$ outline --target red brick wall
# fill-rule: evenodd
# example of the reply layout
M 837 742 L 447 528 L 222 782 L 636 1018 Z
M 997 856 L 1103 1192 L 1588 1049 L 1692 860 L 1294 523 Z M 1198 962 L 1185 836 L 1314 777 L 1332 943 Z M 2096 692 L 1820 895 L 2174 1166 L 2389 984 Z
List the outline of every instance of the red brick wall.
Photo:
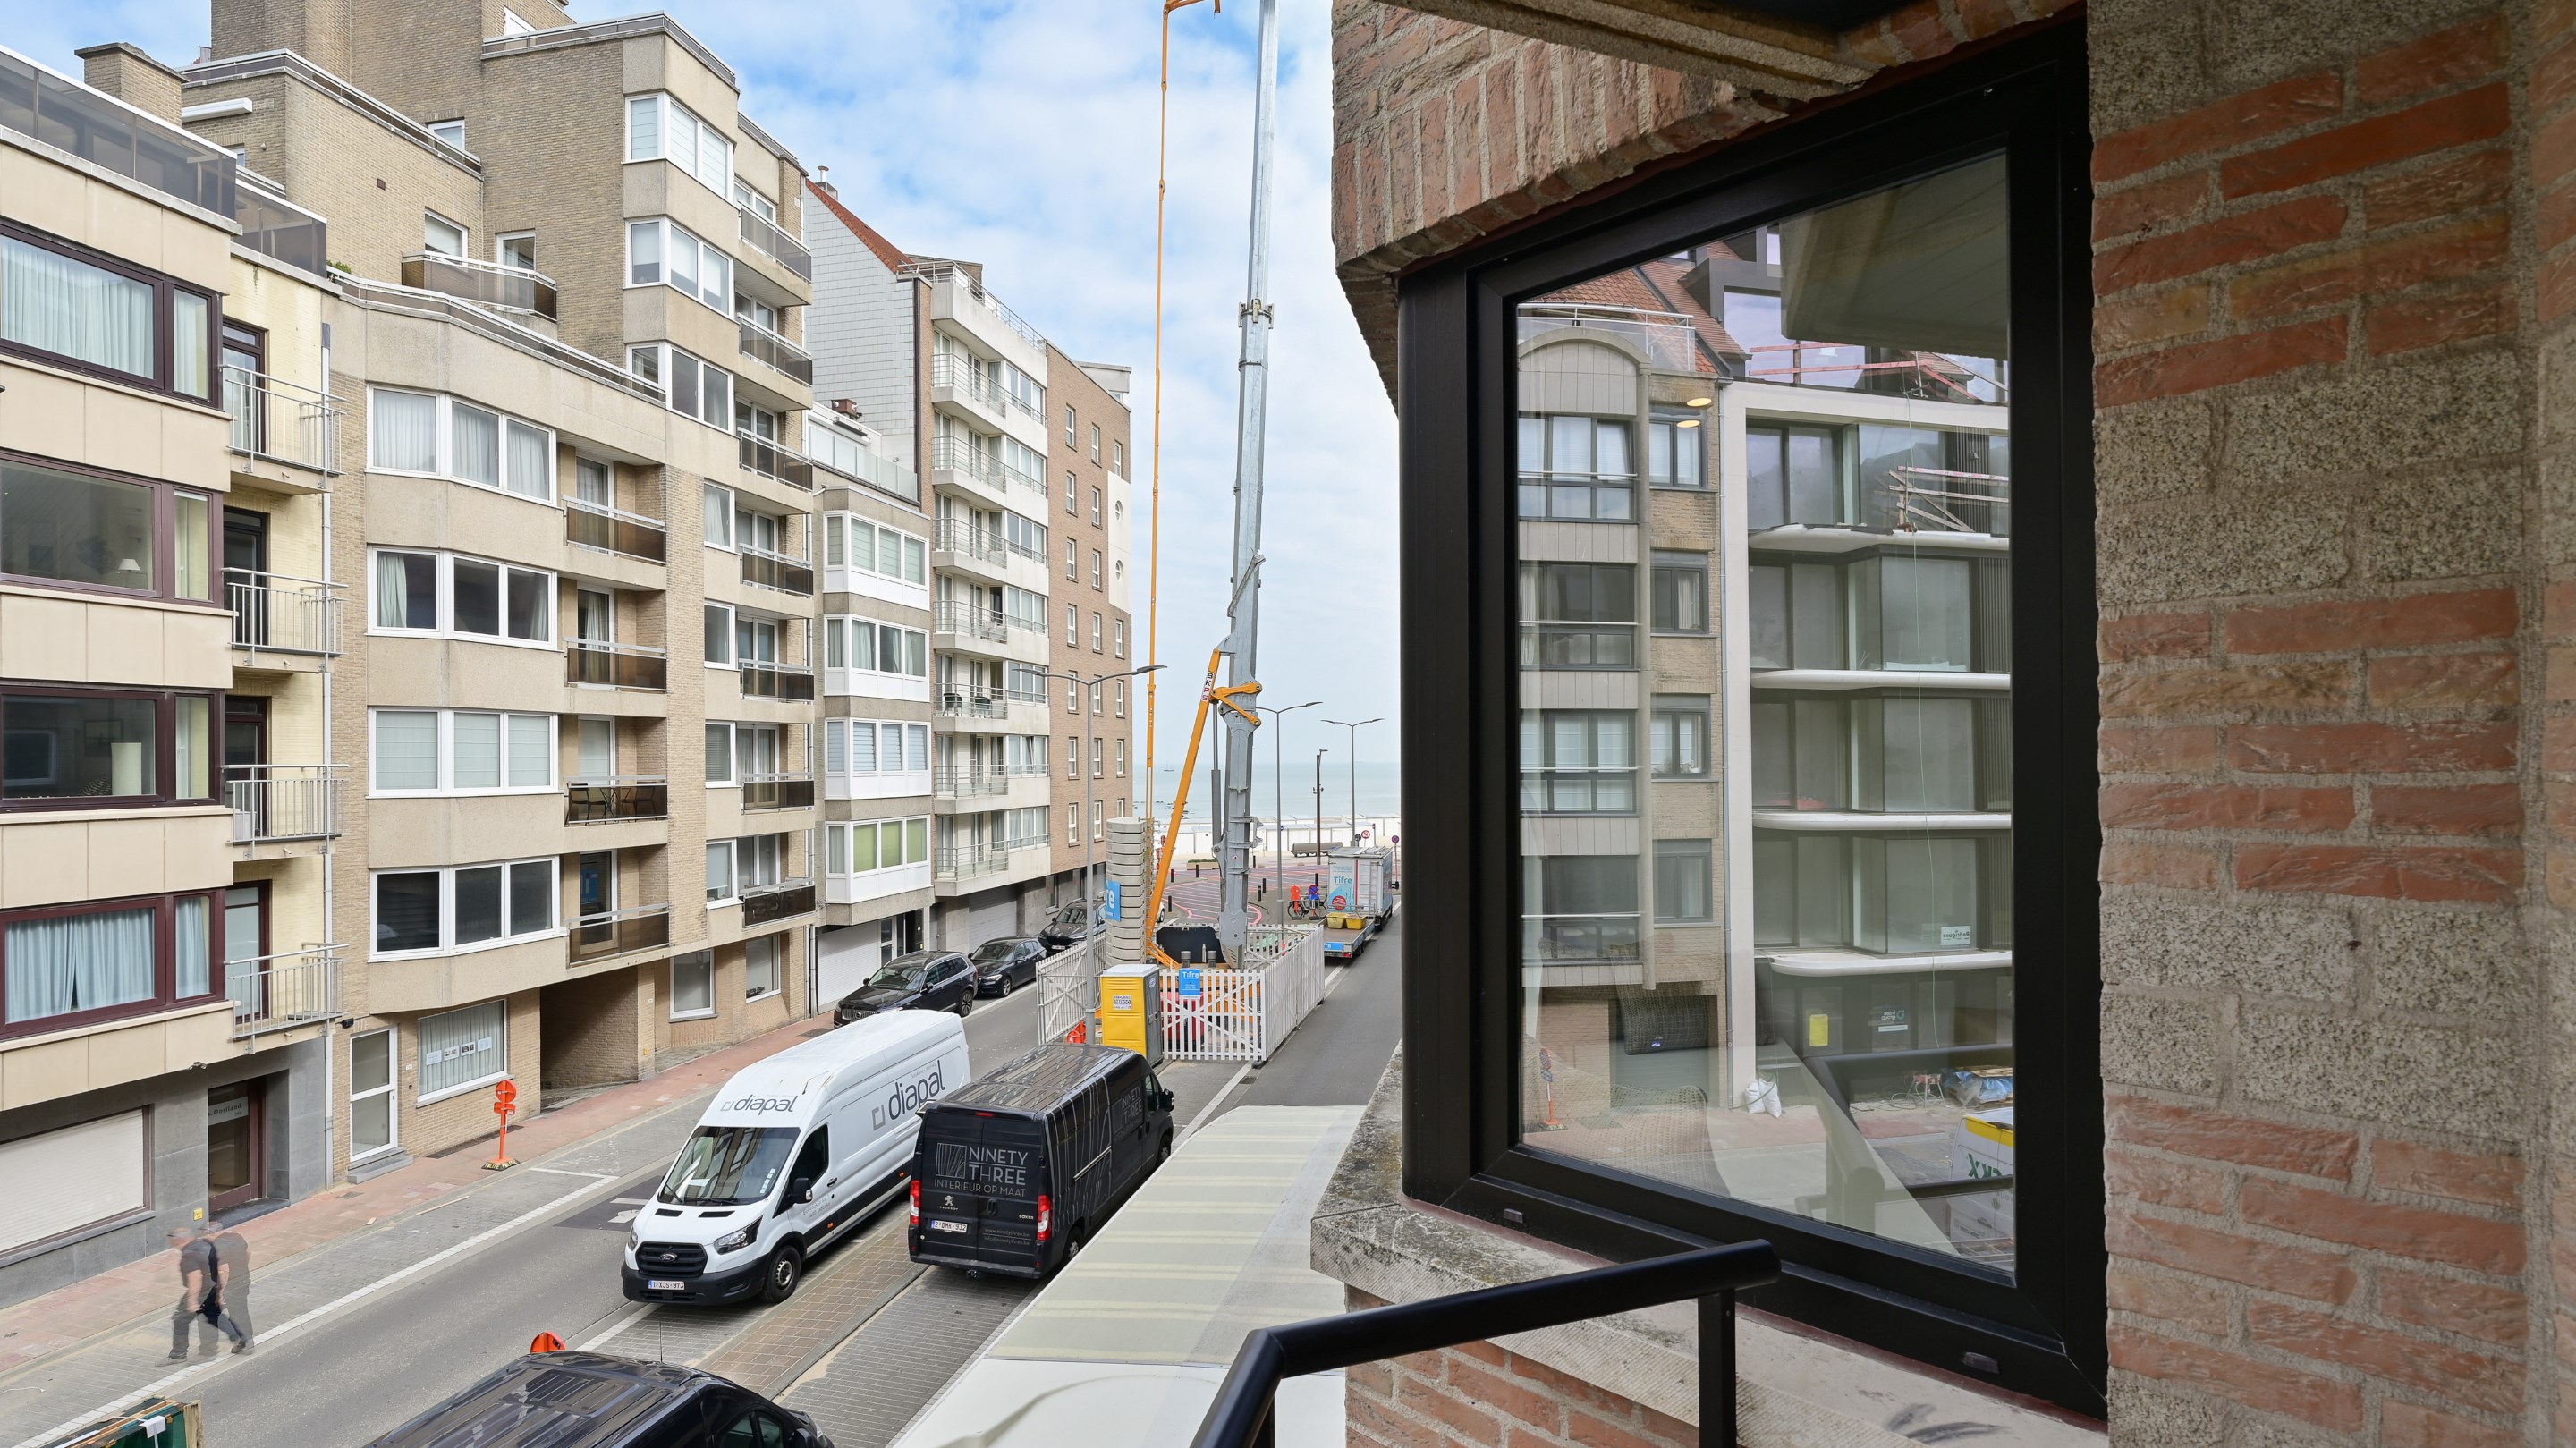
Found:
M 1358 1366 L 1347 1372 L 1348 1448 L 1697 1448 L 1697 1427 L 1483 1341 L 1465 1346 Z M 1357 1289 L 1345 1291 L 1351 1311 L 1384 1306 L 1385 1302 Z

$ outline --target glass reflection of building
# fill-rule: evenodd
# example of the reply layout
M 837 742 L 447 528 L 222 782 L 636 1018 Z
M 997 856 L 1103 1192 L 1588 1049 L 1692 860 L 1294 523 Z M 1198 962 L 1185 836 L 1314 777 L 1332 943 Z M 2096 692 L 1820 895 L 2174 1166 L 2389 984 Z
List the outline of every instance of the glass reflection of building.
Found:
M 1992 159 L 1624 269 L 1522 305 L 1518 453 L 1525 1123 L 1531 1144 L 2007 1268 L 2011 1259 L 2012 874 L 2010 521 L 2001 161 Z

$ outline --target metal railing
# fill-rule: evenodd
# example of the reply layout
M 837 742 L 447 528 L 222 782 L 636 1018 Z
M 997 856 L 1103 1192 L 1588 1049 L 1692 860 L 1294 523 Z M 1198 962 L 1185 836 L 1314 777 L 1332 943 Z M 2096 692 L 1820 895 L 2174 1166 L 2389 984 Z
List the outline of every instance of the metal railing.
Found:
M 1521 810 L 1526 814 L 1584 814 L 1633 815 L 1638 808 L 1637 771 L 1634 767 L 1621 768 L 1524 770 L 1521 775 Z
M 567 680 L 571 683 L 657 691 L 667 689 L 667 657 L 662 649 L 618 644 L 575 638 L 567 642 Z
M 668 816 L 668 785 L 666 776 L 611 776 L 568 782 L 566 821 L 572 825 L 664 818 Z
M 792 701 L 812 701 L 815 697 L 815 683 L 813 673 L 809 668 L 766 661 L 744 661 L 739 664 L 740 694 L 745 697 Z
M 338 632 L 341 586 L 335 583 L 232 568 L 225 569 L 226 602 L 233 615 L 232 644 L 243 649 L 330 657 L 339 655 Z
M 1001 692 L 981 686 L 945 687 L 940 691 L 935 712 L 944 717 L 1004 719 L 1008 717 L 1007 697 Z
M 328 225 L 325 219 L 288 201 L 274 183 L 245 167 L 236 167 L 239 180 L 234 218 L 241 227 L 240 245 L 321 278 L 331 279 Z
M 1742 366 L 1746 380 L 1972 404 L 2004 405 L 2009 402 L 2009 387 L 2002 367 L 1992 361 L 1940 353 L 1852 344 L 1794 340 L 1750 347 Z
M 237 1040 L 336 1015 L 340 944 L 327 944 L 296 951 L 225 960 L 225 993 L 234 1003 L 232 1035 Z
M 937 600 L 934 605 L 933 631 L 969 636 L 997 642 L 1008 638 L 1009 621 L 1002 612 L 960 600 Z
M 441 293 L 486 306 L 556 318 L 558 301 L 556 284 L 541 272 L 445 253 L 424 251 L 408 254 L 401 260 L 400 281 L 403 286 Z
M 814 276 L 810 251 L 775 224 L 748 209 L 736 205 L 740 221 L 739 237 L 746 244 L 777 261 L 792 273 L 810 282 Z
M 670 937 L 671 905 L 663 903 L 576 917 L 568 923 L 568 963 L 579 964 L 590 960 L 668 945 Z
M 439 292 L 335 273 L 344 299 L 373 310 L 396 312 L 455 323 L 513 348 L 659 406 L 668 405 L 668 393 L 662 386 L 639 377 L 623 366 L 564 343 L 502 314 L 464 303 Z
M 1600 965 L 1633 965 L 1641 959 L 1642 925 L 1638 914 L 1566 914 L 1523 917 L 1522 960 L 1544 966 Z
M 998 320 L 1034 346 L 1042 348 L 1047 344 L 1043 334 L 987 291 L 973 273 L 951 261 L 928 260 L 915 263 L 911 270 L 932 283 L 953 282 L 960 293 L 990 312 Z
M 809 491 L 814 487 L 813 462 L 794 449 L 772 439 L 765 439 L 747 431 L 738 431 L 738 462 L 745 470 Z
M 933 356 L 930 380 L 934 388 L 947 388 L 964 394 L 978 403 L 989 413 L 997 417 L 1006 415 L 1015 401 L 994 378 L 975 365 L 971 358 L 955 353 L 940 353 Z M 1030 411 L 1024 402 L 1021 410 Z
M 1661 372 L 1699 372 L 1699 337 L 1691 318 L 1681 313 L 1597 304 L 1542 302 L 1521 305 L 1517 321 L 1518 341 L 1525 344 L 1550 331 L 1569 328 L 1601 331 L 1620 336 L 1646 353 L 1651 367 Z
M 1562 623 L 1524 622 L 1519 629 L 1519 664 L 1523 668 L 1630 670 L 1637 668 L 1637 631 L 1635 623 Z
M 34 138 L 140 184 L 224 217 L 233 217 L 237 204 L 236 161 L 231 155 L 137 109 L 121 104 L 9 51 L 0 51 L 0 126 Z
M 575 544 L 656 562 L 667 562 L 667 531 L 663 521 L 578 499 L 566 499 L 566 539 Z
M 1737 1382 L 1735 1315 L 1736 1292 L 1776 1281 L 1780 1263 L 1770 1243 L 1757 1240 L 1249 1331 L 1195 1436 L 1190 1448 L 1270 1448 L 1276 1441 L 1275 1395 L 1282 1380 L 1695 1299 L 1697 1305 L 1699 1442 L 1707 1448 L 1735 1448 Z
M 809 386 L 813 379 L 813 362 L 811 356 L 798 346 L 778 334 L 747 320 L 739 321 L 739 349 L 741 353 Z
M 741 777 L 741 806 L 745 811 L 811 807 L 815 801 L 815 787 L 813 777 L 807 774 L 751 773 Z
M 339 410 L 330 394 L 245 368 L 227 364 L 223 369 L 223 407 L 232 419 L 229 446 L 234 453 L 269 458 L 332 476 L 338 473 L 336 447 Z
M 809 879 L 796 879 L 745 891 L 742 897 L 742 922 L 746 927 L 768 923 L 812 912 L 818 903 L 816 885 Z
M 1010 852 L 1007 848 L 992 846 L 943 846 L 936 852 L 935 879 L 961 880 L 1002 872 L 1008 868 Z
M 1006 567 L 1010 550 L 1001 535 L 975 525 L 963 518 L 949 517 L 940 519 L 935 523 L 934 548 L 956 554 L 962 554 L 998 567 Z
M 933 472 L 946 471 L 962 474 L 983 483 L 998 492 L 1007 486 L 998 456 L 974 447 L 964 438 L 951 435 L 934 438 L 931 451 L 931 468 Z
M 1000 767 L 944 765 L 934 769 L 934 794 L 947 798 L 971 798 L 1006 794 L 1010 785 L 1008 777 Z
M 338 764 L 230 764 L 223 766 L 225 802 L 233 811 L 233 842 L 242 844 L 335 838 L 342 833 L 344 783 Z
M 745 545 L 739 547 L 741 578 L 745 583 L 809 597 L 815 592 L 815 571 L 802 560 Z

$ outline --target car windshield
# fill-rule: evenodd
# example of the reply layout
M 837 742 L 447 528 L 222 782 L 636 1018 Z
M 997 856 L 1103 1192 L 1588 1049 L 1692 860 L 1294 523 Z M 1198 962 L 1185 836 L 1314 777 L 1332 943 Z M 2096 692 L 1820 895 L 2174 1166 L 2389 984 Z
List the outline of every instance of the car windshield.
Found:
M 1020 942 L 1016 940 L 998 940 L 988 942 L 976 948 L 971 957 L 974 962 L 980 965 L 998 964 L 1008 961 L 1019 947 Z
M 785 1167 L 798 1135 L 796 1129 L 701 1125 L 685 1143 L 667 1175 L 660 1196 L 666 1202 L 723 1205 L 751 1203 L 767 1199 Z
M 1057 927 L 1065 929 L 1082 929 L 1085 923 L 1085 910 L 1083 902 L 1076 901 L 1067 904 L 1059 909 L 1056 918 Z
M 923 978 L 923 969 L 917 966 L 888 965 L 876 972 L 868 981 L 869 986 L 909 989 L 919 986 Z

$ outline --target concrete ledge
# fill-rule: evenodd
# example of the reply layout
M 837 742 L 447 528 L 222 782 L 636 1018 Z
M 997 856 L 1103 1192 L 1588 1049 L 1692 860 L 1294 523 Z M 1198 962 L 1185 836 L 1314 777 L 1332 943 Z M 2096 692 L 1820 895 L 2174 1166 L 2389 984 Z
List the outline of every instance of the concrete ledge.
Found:
M 2001 1448 L 2100 1448 L 2107 1440 L 2100 1425 L 1897 1360 L 1761 1313 L 1741 1311 L 1738 1320 L 1739 1430 L 1751 1448 L 1881 1448 L 1958 1439 Z M 1406 1198 L 1401 1193 L 1401 1055 L 1382 1079 L 1313 1220 L 1312 1264 L 1316 1270 L 1383 1301 L 1405 1302 L 1605 1265 L 1597 1259 Z M 1694 1314 L 1686 1304 L 1495 1339 L 1503 1348 L 1684 1421 L 1697 1422 L 1697 1345 Z

